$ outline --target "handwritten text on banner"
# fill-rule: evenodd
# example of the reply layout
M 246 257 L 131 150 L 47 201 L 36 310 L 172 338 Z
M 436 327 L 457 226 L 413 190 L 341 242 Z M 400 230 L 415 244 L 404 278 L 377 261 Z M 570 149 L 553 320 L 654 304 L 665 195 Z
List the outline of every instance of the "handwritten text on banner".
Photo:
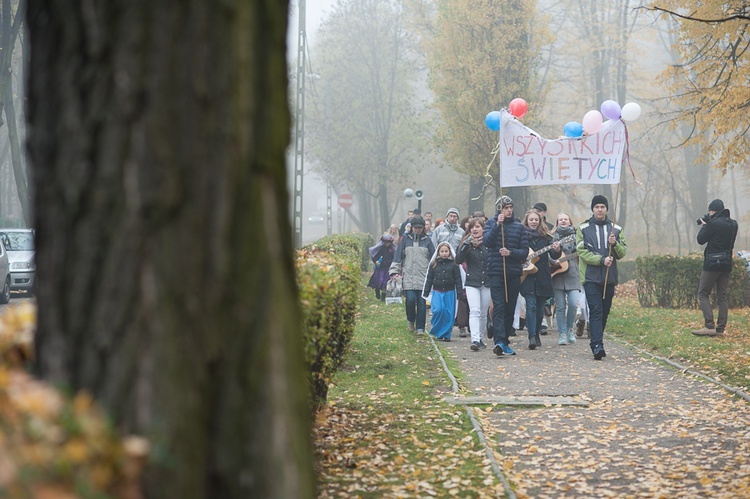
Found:
M 626 146 L 626 132 L 624 123 L 619 120 L 605 122 L 598 133 L 577 138 L 544 139 L 503 110 L 500 138 L 500 164 L 501 186 L 506 187 L 557 184 L 619 184 L 623 156 Z

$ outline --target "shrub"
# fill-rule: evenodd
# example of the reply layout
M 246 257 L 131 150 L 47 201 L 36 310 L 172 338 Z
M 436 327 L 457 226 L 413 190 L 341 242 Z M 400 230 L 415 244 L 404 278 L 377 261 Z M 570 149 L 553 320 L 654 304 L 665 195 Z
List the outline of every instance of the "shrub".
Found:
M 296 264 L 305 338 L 305 358 L 307 363 L 313 412 L 325 402 L 329 383 L 340 364 L 353 335 L 359 295 L 362 239 L 351 235 L 338 235 L 325 238 L 318 244 L 307 246 L 297 252 Z
M 703 265 L 703 256 L 698 254 L 692 254 L 685 257 L 670 255 L 656 255 L 640 257 L 636 259 L 636 267 L 638 298 L 642 307 L 686 308 L 698 308 L 697 289 Z M 744 264 L 741 259 L 734 259 L 732 272 L 730 278 L 729 307 L 743 307 L 743 291 L 745 275 Z M 712 301 L 715 302 L 715 291 L 712 295 Z
M 336 253 L 344 252 L 349 253 L 360 261 L 361 271 L 365 272 L 370 268 L 371 260 L 368 253 L 368 248 L 374 245 L 373 237 L 367 233 L 349 233 L 347 234 L 337 234 L 324 237 L 307 247 L 314 247 L 319 249 Z

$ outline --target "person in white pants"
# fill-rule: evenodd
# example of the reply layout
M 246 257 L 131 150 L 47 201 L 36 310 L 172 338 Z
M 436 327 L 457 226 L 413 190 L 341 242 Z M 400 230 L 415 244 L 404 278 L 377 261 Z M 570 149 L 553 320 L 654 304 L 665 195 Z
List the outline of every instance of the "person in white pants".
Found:
M 471 332 L 471 341 L 470 350 L 477 351 L 487 347 L 481 339 L 487 324 L 487 312 L 492 302 L 490 289 L 487 285 L 487 248 L 483 242 L 484 219 L 480 217 L 471 219 L 468 223 L 468 229 L 459 242 L 455 262 L 465 268 L 465 283 L 464 287 L 469 307 L 469 328 Z

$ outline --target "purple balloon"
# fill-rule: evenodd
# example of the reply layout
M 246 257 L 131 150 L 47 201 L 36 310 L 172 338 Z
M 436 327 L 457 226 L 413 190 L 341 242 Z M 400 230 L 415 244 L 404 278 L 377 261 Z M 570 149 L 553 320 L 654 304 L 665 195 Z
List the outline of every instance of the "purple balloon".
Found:
M 602 115 L 609 119 L 614 120 L 618 120 L 621 116 L 621 108 L 619 104 L 615 101 L 611 100 L 607 100 L 602 103 L 601 107 L 601 111 Z

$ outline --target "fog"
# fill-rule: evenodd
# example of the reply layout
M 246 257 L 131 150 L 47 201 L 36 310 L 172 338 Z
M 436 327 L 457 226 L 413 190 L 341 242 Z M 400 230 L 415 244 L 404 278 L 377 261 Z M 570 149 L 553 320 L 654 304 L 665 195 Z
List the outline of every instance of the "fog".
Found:
M 616 61 L 602 65 L 603 73 L 594 72 L 589 42 L 595 49 L 611 28 L 597 30 L 575 19 L 575 9 L 550 1 L 539 1 L 539 11 L 546 13 L 553 42 L 540 49 L 539 81 L 544 81 L 544 91 L 531 89 L 523 95 L 530 103 L 529 115 L 520 120 L 544 138 L 553 139 L 562 135 L 565 123 L 580 120 L 588 110 L 597 110 L 604 99 L 638 103 L 643 111 L 639 119 L 628 124 L 628 150 L 623 162 L 619 185 L 608 186 L 613 217 L 622 218 L 630 245 L 629 257 L 652 253 L 685 254 L 702 250 L 695 242 L 695 218 L 705 213 L 709 200 L 720 197 L 741 225 L 736 250 L 750 248 L 750 240 L 743 226 L 750 208 L 747 169 L 730 170 L 725 174 L 713 167 L 712 158 L 700 158 L 700 148 L 685 148 L 681 129 L 669 126 L 669 118 L 680 111 L 670 107 L 670 96 L 660 78 L 674 57 L 667 43 L 668 25 L 652 16 L 638 15 L 631 9 L 632 28 L 627 49 L 627 78 L 618 84 L 626 89 L 625 97 L 617 98 Z M 349 46 L 363 59 L 369 43 L 378 37 L 371 23 L 357 26 L 355 18 L 348 24 L 325 23 L 326 36 L 320 31 L 325 21 L 351 1 L 316 0 L 306 2 L 308 77 L 306 100 L 302 233 L 305 244 L 327 234 L 327 195 L 321 165 L 325 164 L 334 190 L 331 200 L 332 231 L 366 231 L 376 235 L 391 223 L 400 223 L 418 201 L 402 197 L 404 189 L 422 189 L 426 193 L 421 206 L 441 219 L 448 208 L 457 207 L 463 216 L 477 206 L 491 216 L 499 189 L 497 163 L 493 163 L 492 144 L 466 164 L 449 158 L 450 140 L 438 148 L 434 134 L 447 119 L 436 106 L 434 91 L 428 84 L 429 64 L 417 57 L 412 81 L 399 87 L 396 91 L 412 90 L 407 111 L 423 120 L 424 127 L 416 122 L 411 128 L 390 130 L 388 164 L 396 165 L 397 174 L 383 173 L 364 181 L 361 170 L 379 171 L 380 165 L 372 161 L 377 152 L 356 149 L 363 143 L 377 143 L 378 137 L 355 134 L 352 126 L 335 127 L 351 115 L 380 124 L 379 107 L 353 101 L 377 94 L 368 87 L 352 94 L 346 87 L 347 77 L 362 69 L 346 65 Z M 536 201 L 546 201 L 552 221 L 559 211 L 566 211 L 577 225 L 591 215 L 589 204 L 592 195 L 603 192 L 603 187 L 583 184 L 572 187 L 556 185 L 525 187 L 515 206 L 518 217 Z M 292 2 L 288 35 L 290 72 L 295 73 L 297 55 L 298 3 Z M 508 106 L 508 102 L 496 102 L 489 107 L 476 109 L 473 119 L 476 130 L 485 131 L 484 114 Z M 337 206 L 337 196 L 349 192 L 355 197 L 351 213 L 360 222 L 359 226 Z M 493 179 L 479 195 L 470 180 L 487 172 Z M 382 188 L 387 188 L 387 215 L 377 199 Z M 400 150 L 394 145 L 400 138 L 414 147 Z M 293 178 L 295 155 L 290 147 L 289 170 Z M 362 61 L 362 68 L 374 65 L 372 61 Z M 294 103 L 295 89 L 292 85 L 290 99 Z M 406 108 L 403 103 L 394 108 L 397 112 Z M 373 182 L 387 176 L 381 186 Z M 597 7 L 603 10 L 611 7 L 596 3 Z M 385 43 L 377 47 L 387 52 Z M 295 185 L 290 178 L 290 194 Z M 456 99 L 463 98 L 459 88 Z M 347 35 L 346 28 L 357 34 Z

